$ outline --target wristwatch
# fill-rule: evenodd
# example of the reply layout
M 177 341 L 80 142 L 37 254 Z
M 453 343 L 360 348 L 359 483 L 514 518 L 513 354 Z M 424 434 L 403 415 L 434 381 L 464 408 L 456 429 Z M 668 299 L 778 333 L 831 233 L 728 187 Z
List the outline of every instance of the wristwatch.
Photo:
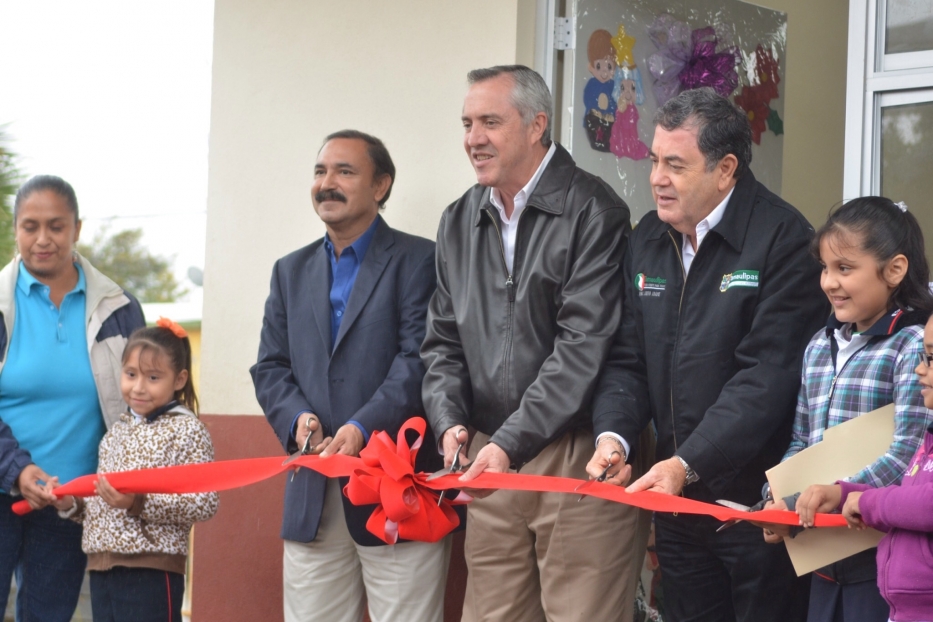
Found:
M 699 476 L 687 463 L 683 458 L 679 456 L 675 456 L 684 468 L 686 476 L 685 482 L 684 486 L 694 483 L 699 480 Z

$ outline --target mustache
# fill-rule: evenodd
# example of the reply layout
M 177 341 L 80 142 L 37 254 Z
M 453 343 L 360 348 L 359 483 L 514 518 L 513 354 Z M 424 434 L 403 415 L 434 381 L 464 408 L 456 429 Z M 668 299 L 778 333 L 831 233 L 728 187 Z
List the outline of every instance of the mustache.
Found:
M 322 190 L 314 195 L 314 200 L 318 203 L 326 201 L 337 201 L 346 203 L 347 199 L 342 193 L 337 190 Z

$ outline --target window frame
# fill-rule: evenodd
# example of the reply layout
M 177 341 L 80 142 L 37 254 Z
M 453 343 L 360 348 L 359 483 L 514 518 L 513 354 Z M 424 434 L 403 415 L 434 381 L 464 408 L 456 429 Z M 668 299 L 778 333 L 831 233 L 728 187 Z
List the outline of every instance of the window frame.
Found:
M 878 54 L 884 47 L 885 24 L 884 17 L 885 0 L 849 0 L 849 20 L 843 196 L 845 200 L 880 192 L 880 121 L 882 108 L 892 105 L 933 102 L 933 50 L 928 51 L 892 54 Z

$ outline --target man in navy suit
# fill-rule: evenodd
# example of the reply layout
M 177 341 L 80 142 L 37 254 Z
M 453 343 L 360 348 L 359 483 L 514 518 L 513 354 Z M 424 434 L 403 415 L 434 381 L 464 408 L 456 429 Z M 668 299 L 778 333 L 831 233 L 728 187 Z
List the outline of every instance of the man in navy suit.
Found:
M 275 264 L 265 310 L 258 360 L 251 370 L 258 400 L 287 453 L 295 452 L 311 434 L 311 446 L 323 454 L 357 455 L 372 434 L 383 429 L 394 438 L 403 422 L 413 416 L 423 416 L 421 385 L 425 370 L 418 352 L 425 334 L 426 308 L 436 286 L 433 242 L 391 229 L 379 215 L 391 192 L 396 170 L 381 140 L 351 129 L 328 135 L 317 157 L 311 194 L 314 208 L 326 227 L 325 237 L 280 259 Z M 287 479 L 282 536 L 285 541 L 283 569 L 285 621 L 359 622 L 363 613 L 364 590 L 373 622 L 392 620 L 442 621 L 450 537 L 436 544 L 405 542 L 386 547 L 364 528 L 373 507 L 355 507 L 340 493 L 347 480 L 330 479 L 307 469 Z M 434 437 L 426 438 L 419 459 L 419 471 L 440 468 Z

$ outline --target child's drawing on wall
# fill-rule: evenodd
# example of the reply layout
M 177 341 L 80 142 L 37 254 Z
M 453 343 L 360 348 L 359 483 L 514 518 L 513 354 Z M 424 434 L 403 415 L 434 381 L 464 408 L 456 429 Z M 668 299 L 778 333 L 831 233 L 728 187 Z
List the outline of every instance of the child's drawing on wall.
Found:
M 587 49 L 589 63 L 588 68 L 593 77 L 589 79 L 584 88 L 583 99 L 585 109 L 584 116 L 584 125 L 591 147 L 598 151 L 609 152 L 611 130 L 615 117 L 617 103 L 613 93 L 615 86 L 614 79 L 617 65 L 616 52 L 612 44 L 612 35 L 606 30 L 600 29 L 593 32 L 590 36 Z
M 639 114 L 636 107 L 644 103 L 644 95 L 640 73 L 636 66 L 631 67 L 619 67 L 616 73 L 617 77 L 616 86 L 613 91 L 613 98 L 617 105 L 614 124 L 611 131 L 610 148 L 611 152 L 620 158 L 625 157 L 635 160 L 640 160 L 649 156 L 649 149 L 640 139 L 638 131 Z

